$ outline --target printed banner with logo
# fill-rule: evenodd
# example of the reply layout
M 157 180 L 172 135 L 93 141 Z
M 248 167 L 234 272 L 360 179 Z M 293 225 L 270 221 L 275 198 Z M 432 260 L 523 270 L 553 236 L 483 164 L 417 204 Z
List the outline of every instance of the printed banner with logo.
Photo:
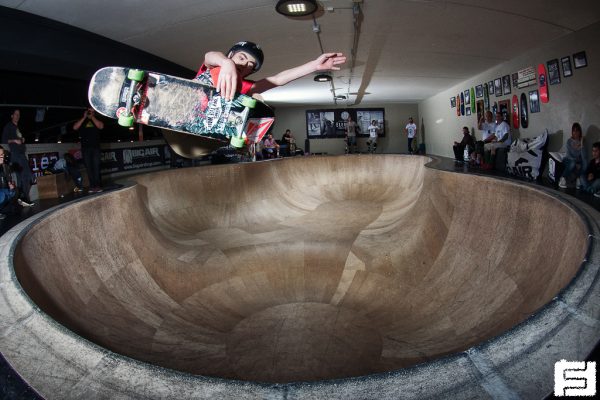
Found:
M 154 167 L 164 165 L 170 163 L 170 152 L 167 145 L 157 145 L 151 146 L 116 149 L 103 149 L 101 152 L 101 173 L 105 174 Z

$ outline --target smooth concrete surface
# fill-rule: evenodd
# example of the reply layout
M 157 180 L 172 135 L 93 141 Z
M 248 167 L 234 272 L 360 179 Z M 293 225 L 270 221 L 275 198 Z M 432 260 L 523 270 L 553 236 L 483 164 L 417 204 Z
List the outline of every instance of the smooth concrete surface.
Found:
M 584 360 L 600 337 L 600 297 L 597 247 L 598 213 L 582 203 L 555 192 L 505 180 L 427 169 L 428 158 L 415 156 L 356 155 L 331 157 L 306 157 L 255 163 L 172 170 L 136 177 L 136 185 L 48 211 L 17 226 L 2 237 L 0 257 L 0 351 L 31 386 L 47 398 L 423 398 L 440 396 L 458 398 L 542 398 L 553 390 L 553 364 L 560 359 Z

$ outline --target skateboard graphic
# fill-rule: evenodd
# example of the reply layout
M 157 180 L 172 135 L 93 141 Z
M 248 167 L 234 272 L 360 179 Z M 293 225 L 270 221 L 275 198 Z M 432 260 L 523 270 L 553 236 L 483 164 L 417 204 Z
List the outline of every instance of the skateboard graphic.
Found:
M 549 99 L 548 88 L 547 76 L 546 69 L 544 64 L 538 64 L 538 73 L 539 91 L 540 99 L 542 103 L 548 103 Z
M 461 103 L 462 105 L 460 98 L 460 94 L 456 96 L 456 108 L 457 116 L 460 116 L 461 114 Z
M 528 106 L 527 97 L 525 93 L 522 93 L 520 99 L 520 106 L 521 114 L 520 118 L 522 128 L 527 128 L 528 126 Z
M 475 91 L 473 87 L 470 90 L 470 97 L 471 103 L 470 101 L 471 107 L 471 112 L 474 113 L 475 113 L 476 109 L 475 95 Z
M 520 119 L 519 118 L 519 100 L 516 94 L 512 96 L 512 116 L 513 128 L 518 129 L 520 124 L 519 123 Z
M 460 112 L 463 117 L 465 114 L 465 101 L 464 94 L 462 91 L 460 94 Z
M 233 147 L 240 149 L 251 143 L 255 143 L 262 138 L 274 121 L 272 109 L 260 101 L 249 96 L 237 94 L 232 101 L 225 101 L 214 87 L 205 85 L 197 81 L 185 79 L 160 73 L 120 67 L 106 67 L 97 71 L 92 78 L 89 86 L 88 97 L 91 106 L 102 115 L 118 119 L 119 125 L 129 127 L 136 123 L 161 128 L 166 141 L 178 155 L 189 158 L 197 158 L 229 144 Z
M 490 110 L 489 91 L 488 84 L 486 83 L 484 83 L 484 107 L 485 111 L 489 111 Z

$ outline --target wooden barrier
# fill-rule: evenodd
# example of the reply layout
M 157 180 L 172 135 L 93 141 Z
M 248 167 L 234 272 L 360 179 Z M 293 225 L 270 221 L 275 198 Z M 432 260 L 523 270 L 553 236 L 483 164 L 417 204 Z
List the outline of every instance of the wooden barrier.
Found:
M 64 173 L 59 173 L 55 174 L 41 176 L 37 178 L 38 198 L 43 199 L 58 198 L 66 194 L 73 192 L 75 186 L 71 177 Z M 89 186 L 89 183 L 85 169 L 80 170 L 83 180 L 83 186 Z

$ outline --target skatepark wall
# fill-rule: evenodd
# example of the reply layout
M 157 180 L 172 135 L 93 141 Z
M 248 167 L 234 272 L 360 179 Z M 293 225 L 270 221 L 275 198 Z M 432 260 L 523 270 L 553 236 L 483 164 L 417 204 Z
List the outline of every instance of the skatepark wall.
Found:
M 596 23 L 581 30 L 570 34 L 518 56 L 419 103 L 419 112 L 425 126 L 427 149 L 430 154 L 453 157 L 452 143 L 461 139 L 462 126 L 467 126 L 476 133 L 477 140 L 481 140 L 481 135 L 477 128 L 477 115 L 457 117 L 455 108 L 450 108 L 450 98 L 470 88 L 516 72 L 531 66 L 537 69 L 537 65 L 555 59 L 570 56 L 571 60 L 573 75 L 565 78 L 560 65 L 561 83 L 548 86 L 549 102 L 540 104 L 540 113 L 529 113 L 529 128 L 511 129 L 513 139 L 534 137 L 540 134 L 547 128 L 550 133 L 549 151 L 558 151 L 570 136 L 572 123 L 579 122 L 582 127 L 587 150 L 591 156 L 591 143 L 600 140 L 600 62 L 600 23 Z M 490 95 L 490 104 L 504 100 L 511 100 L 514 94 L 520 97 L 521 93 L 528 95 L 531 90 L 539 90 L 538 84 L 520 89 L 512 87 L 511 94 L 500 96 Z M 586 51 L 588 67 L 574 69 L 572 55 L 581 51 Z
M 415 121 L 419 119 L 418 112 L 418 105 L 414 103 L 390 103 L 386 104 L 373 104 L 363 105 L 359 108 L 385 108 L 385 128 L 386 136 L 378 139 L 377 153 L 407 153 L 407 141 L 403 132 L 409 117 L 413 117 Z M 318 108 L 329 109 L 335 107 L 327 106 L 306 106 L 304 107 L 277 107 L 275 111 L 275 122 L 273 128 L 273 136 L 279 140 L 283 135 L 286 129 L 290 129 L 295 137 L 299 148 L 304 148 L 304 142 L 307 136 L 306 115 L 306 110 Z M 345 145 L 342 138 L 310 139 L 310 153 L 326 153 L 330 155 L 344 154 Z M 367 152 L 366 137 L 358 137 L 359 152 Z M 355 108 L 339 106 L 338 108 Z

